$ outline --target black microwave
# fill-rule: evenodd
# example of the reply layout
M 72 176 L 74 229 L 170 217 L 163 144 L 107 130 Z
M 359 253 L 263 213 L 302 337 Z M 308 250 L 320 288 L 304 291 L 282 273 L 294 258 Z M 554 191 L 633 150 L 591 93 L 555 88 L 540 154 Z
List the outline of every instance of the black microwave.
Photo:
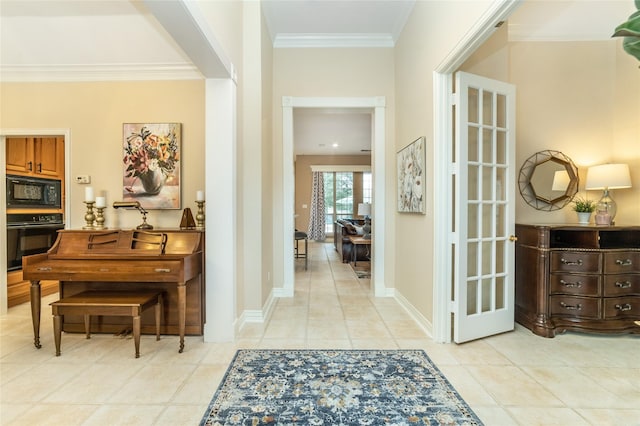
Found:
M 61 181 L 54 179 L 45 179 L 11 175 L 6 175 L 6 196 L 7 208 L 42 208 L 61 209 Z

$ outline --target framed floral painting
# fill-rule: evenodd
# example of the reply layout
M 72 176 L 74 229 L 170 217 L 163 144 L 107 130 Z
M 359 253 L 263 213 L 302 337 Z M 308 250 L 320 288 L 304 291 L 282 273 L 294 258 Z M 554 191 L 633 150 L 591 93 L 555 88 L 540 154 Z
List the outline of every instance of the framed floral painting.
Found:
M 181 189 L 180 174 L 181 123 L 124 123 L 123 128 L 123 147 L 124 151 L 123 162 L 123 201 L 139 201 L 141 206 L 146 209 L 181 209 Z
M 417 213 L 426 214 L 425 204 L 426 146 L 425 136 L 417 139 L 401 150 L 397 154 L 397 195 L 398 193 L 397 206 L 398 212 Z

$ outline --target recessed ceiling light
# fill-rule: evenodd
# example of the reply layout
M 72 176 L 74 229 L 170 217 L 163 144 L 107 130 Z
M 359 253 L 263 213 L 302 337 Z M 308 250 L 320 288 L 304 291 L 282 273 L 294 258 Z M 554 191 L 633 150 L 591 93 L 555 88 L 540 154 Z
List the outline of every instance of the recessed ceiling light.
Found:
M 333 143 L 332 146 L 334 148 L 338 148 L 339 146 L 339 144 L 337 143 Z

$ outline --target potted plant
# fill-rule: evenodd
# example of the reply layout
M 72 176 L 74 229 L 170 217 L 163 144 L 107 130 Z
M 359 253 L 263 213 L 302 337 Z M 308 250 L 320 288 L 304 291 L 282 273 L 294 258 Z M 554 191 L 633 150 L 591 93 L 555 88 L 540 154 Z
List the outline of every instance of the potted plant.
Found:
M 623 49 L 629 54 L 640 60 L 640 0 L 635 0 L 634 2 L 637 10 L 629 18 L 629 20 L 617 26 L 612 37 L 624 37 L 623 45 Z
M 582 224 L 588 224 L 590 220 L 591 215 L 596 207 L 596 202 L 586 198 L 576 197 L 573 201 L 573 209 L 578 215 L 578 222 Z

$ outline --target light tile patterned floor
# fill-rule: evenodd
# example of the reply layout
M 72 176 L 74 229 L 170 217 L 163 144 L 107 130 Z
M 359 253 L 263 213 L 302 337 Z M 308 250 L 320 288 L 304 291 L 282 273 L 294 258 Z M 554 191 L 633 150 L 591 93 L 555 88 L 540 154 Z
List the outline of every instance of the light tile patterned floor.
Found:
M 158 343 L 153 336 L 142 336 L 140 359 L 133 358 L 133 341 L 110 335 L 93 335 L 89 342 L 82 335 L 68 334 L 63 335 L 62 356 L 55 358 L 49 303 L 58 296 L 50 296 L 43 302 L 42 349 L 34 349 L 29 304 L 12 308 L 0 320 L 0 425 L 197 425 L 237 348 L 423 348 L 483 421 L 488 425 L 640 425 L 640 339 L 629 336 L 598 336 L 569 333 L 550 340 L 538 337 L 519 326 L 512 332 L 461 345 L 433 343 L 393 299 L 377 299 L 369 297 L 369 281 L 357 279 L 349 265 L 340 263 L 332 244 L 311 243 L 309 270 L 304 271 L 303 260 L 296 260 L 296 290 L 294 298 L 278 300 L 271 320 L 265 325 L 249 324 L 234 343 L 218 344 L 204 343 L 201 337 L 186 337 L 185 353 L 177 354 L 177 336 L 164 336 Z

